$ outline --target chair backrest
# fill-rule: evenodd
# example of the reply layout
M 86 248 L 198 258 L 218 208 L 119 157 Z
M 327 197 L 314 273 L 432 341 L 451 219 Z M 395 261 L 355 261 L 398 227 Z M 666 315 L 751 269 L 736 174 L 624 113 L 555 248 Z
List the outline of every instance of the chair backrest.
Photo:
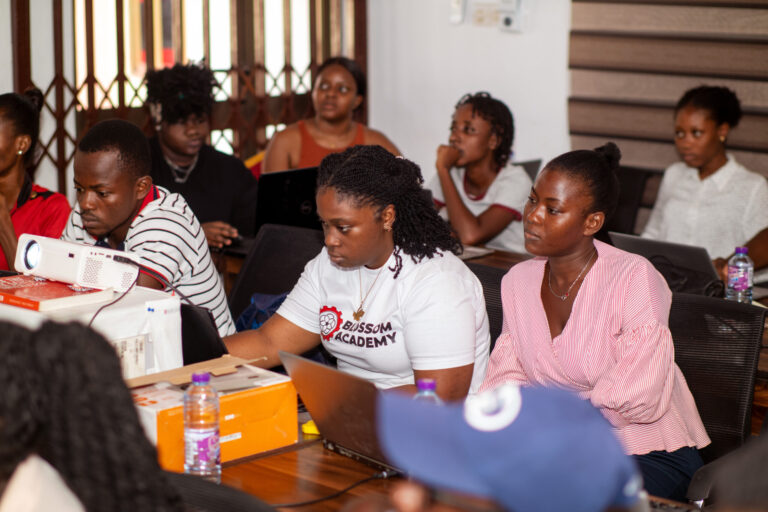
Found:
M 268 512 L 277 510 L 251 495 L 223 484 L 219 485 L 196 476 L 169 472 L 164 472 L 171 485 L 176 489 L 187 509 L 202 512 Z
M 290 291 L 298 280 L 306 264 L 319 253 L 324 245 L 324 239 L 322 231 L 299 227 L 283 225 L 265 224 L 259 230 L 230 293 L 229 305 L 233 318 L 237 319 L 250 302 L 251 295 L 256 292 L 276 295 Z
M 695 400 L 700 416 L 713 443 L 700 451 L 705 463 L 713 460 L 738 447 L 749 437 L 751 430 L 751 414 L 755 380 L 766 310 L 760 307 L 699 295 L 674 293 L 669 320 L 669 325 L 675 346 L 675 360 L 684 375 Z
M 214 318 L 208 309 L 199 306 L 181 303 L 182 352 L 184 365 L 187 365 L 220 357 L 228 352 L 219 334 Z
M 467 262 L 467 265 L 470 269 L 478 278 L 482 284 L 488 318 L 491 341 L 491 351 L 495 345 L 496 341 L 501 333 L 503 322 L 503 311 L 500 292 L 502 278 L 507 272 L 507 270 L 477 263 Z
M 532 181 L 534 181 L 541 166 L 541 159 L 535 159 L 537 160 L 532 160 L 520 162 L 514 162 L 513 165 L 517 165 L 523 167 L 527 174 L 528 174 Z
M 641 205 L 647 181 L 652 172 L 642 169 L 622 166 L 617 174 L 620 190 L 618 202 L 615 212 L 608 219 L 608 220 L 595 237 L 607 243 L 611 243 L 607 233 L 611 231 L 622 233 L 634 234 L 638 211 Z

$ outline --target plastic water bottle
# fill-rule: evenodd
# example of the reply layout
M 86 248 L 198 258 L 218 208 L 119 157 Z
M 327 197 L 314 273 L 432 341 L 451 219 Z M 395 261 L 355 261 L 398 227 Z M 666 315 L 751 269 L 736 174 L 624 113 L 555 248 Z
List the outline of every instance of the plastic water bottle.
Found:
M 185 473 L 201 476 L 213 482 L 220 483 L 221 479 L 220 447 L 219 440 L 219 406 L 218 393 L 210 384 L 210 377 L 207 373 L 193 373 L 192 382 L 185 392 L 184 397 L 184 411 Z
M 436 393 L 436 383 L 434 379 L 428 378 L 418 379 L 417 384 L 418 392 L 413 396 L 413 400 L 423 401 L 439 405 L 443 405 L 443 402 Z
M 734 255 L 728 260 L 728 275 L 726 291 L 726 299 L 746 303 L 752 303 L 753 280 L 754 264 L 747 254 L 747 247 L 736 247 Z

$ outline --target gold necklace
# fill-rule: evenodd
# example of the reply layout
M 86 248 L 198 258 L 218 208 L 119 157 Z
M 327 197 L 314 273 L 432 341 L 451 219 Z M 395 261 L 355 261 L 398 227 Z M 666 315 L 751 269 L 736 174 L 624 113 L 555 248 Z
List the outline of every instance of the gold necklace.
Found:
M 357 309 L 353 314 L 354 321 L 359 321 L 365 313 L 363 306 L 365 301 L 369 295 L 386 265 L 385 263 L 382 267 L 377 274 L 376 277 L 363 298 L 362 291 L 362 276 L 360 268 L 358 268 L 359 279 L 360 295 L 361 298 L 360 303 Z
M 592 259 L 597 253 L 596 249 L 595 249 L 580 272 L 575 280 L 571 284 L 563 295 L 557 294 L 553 289 L 551 283 L 551 274 L 552 276 L 551 265 L 549 268 L 548 281 L 548 285 L 551 293 L 562 301 L 565 301 L 569 296 L 570 292 L 574 286 L 579 280 L 582 276 L 587 268 Z

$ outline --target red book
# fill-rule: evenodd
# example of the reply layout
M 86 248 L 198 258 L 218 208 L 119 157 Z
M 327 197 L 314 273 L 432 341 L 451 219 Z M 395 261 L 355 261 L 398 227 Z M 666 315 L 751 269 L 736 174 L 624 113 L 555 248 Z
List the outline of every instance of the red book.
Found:
M 15 276 L 0 277 L 0 304 L 6 304 L 39 311 L 48 311 L 56 309 L 100 302 L 112 298 L 113 294 L 112 289 L 102 290 L 81 287 L 64 283 L 26 275 L 17 275 Z

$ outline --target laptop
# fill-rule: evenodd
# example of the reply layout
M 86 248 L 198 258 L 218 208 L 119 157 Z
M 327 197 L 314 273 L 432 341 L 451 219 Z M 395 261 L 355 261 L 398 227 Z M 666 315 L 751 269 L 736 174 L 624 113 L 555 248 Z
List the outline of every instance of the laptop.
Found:
M 321 230 L 321 225 L 317 215 L 315 196 L 318 167 L 310 167 L 299 169 L 280 171 L 261 175 L 258 182 L 256 213 L 256 224 L 254 233 L 258 232 L 259 228 L 265 223 L 296 226 Z
M 608 232 L 609 236 L 614 247 L 643 256 L 650 261 L 665 278 L 673 291 L 689 293 L 709 294 L 707 289 L 716 286 L 722 286 L 719 276 L 706 249 L 701 247 L 656 240 L 628 234 L 615 232 Z M 768 296 L 768 288 L 753 287 L 753 300 Z
M 281 351 L 280 358 L 305 406 L 315 423 L 323 439 L 323 444 L 326 449 L 364 463 L 380 470 L 402 472 L 387 461 L 380 446 L 377 435 L 376 416 L 376 402 L 379 391 L 373 383 L 299 356 Z

